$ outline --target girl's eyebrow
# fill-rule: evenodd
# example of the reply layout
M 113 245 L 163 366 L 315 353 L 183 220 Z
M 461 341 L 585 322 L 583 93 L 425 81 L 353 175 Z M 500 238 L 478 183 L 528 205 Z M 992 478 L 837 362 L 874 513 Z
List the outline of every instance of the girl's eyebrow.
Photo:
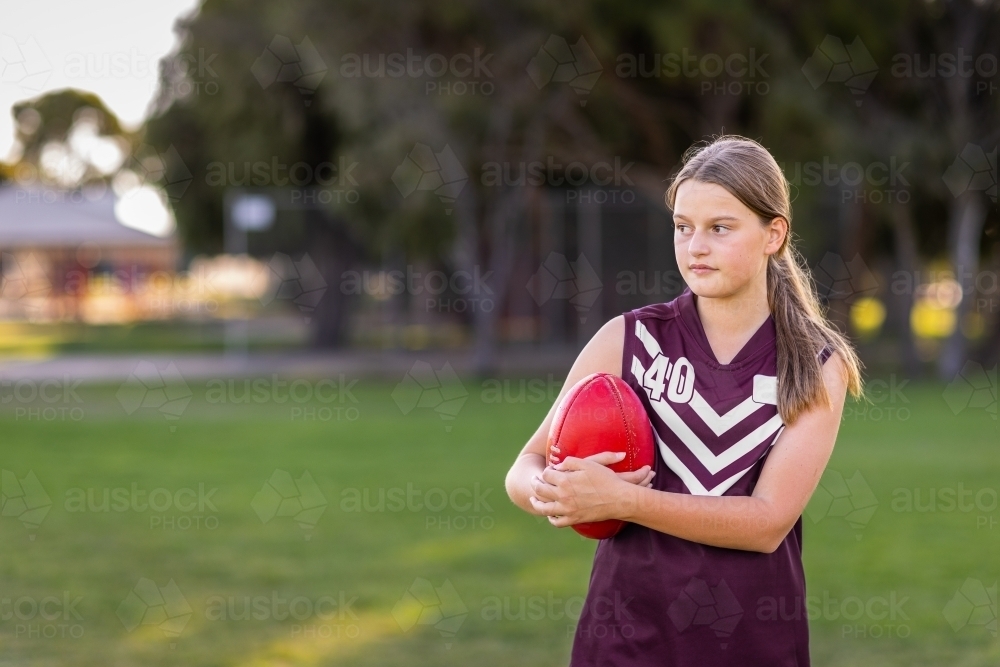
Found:
M 709 219 L 708 218 L 708 222 L 713 222 L 721 220 L 733 220 L 735 221 L 739 219 L 735 216 L 729 215 L 721 215 L 719 216 L 715 216 Z M 688 218 L 681 214 L 675 214 L 673 217 L 676 219 L 688 220 Z

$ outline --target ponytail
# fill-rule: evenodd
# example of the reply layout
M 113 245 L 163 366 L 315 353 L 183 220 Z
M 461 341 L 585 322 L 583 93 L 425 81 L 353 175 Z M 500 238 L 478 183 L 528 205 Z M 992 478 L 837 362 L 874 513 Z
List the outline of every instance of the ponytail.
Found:
M 768 300 L 776 330 L 778 393 L 778 408 L 784 422 L 789 425 L 804 411 L 818 403 L 830 404 L 830 400 L 823 377 L 822 366 L 828 356 L 836 352 L 844 363 L 848 390 L 855 398 L 861 394 L 860 362 L 853 348 L 840 332 L 830 325 L 823 315 L 812 280 L 799 253 L 788 243 L 787 236 L 784 248 L 768 258 L 767 277 Z

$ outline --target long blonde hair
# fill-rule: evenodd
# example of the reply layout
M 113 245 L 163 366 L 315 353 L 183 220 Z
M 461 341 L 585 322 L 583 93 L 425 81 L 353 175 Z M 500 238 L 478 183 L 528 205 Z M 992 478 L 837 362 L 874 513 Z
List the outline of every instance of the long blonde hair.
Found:
M 843 334 L 827 321 L 821 308 L 811 276 L 802 257 L 791 242 L 791 225 L 792 215 L 789 183 L 770 152 L 756 141 L 737 135 L 722 135 L 703 145 L 694 145 L 683 155 L 683 165 L 672 181 L 665 195 L 666 205 L 673 211 L 678 186 L 688 179 L 721 186 L 751 210 L 766 224 L 776 217 L 783 217 L 788 223 L 788 230 L 780 250 L 769 257 L 767 268 L 767 289 L 769 305 L 776 327 L 778 394 L 778 410 L 786 424 L 791 424 L 804 411 L 821 402 L 829 404 L 829 396 L 823 379 L 821 354 L 824 348 L 840 355 L 845 367 L 848 392 L 856 398 L 862 394 L 861 364 L 853 347 Z

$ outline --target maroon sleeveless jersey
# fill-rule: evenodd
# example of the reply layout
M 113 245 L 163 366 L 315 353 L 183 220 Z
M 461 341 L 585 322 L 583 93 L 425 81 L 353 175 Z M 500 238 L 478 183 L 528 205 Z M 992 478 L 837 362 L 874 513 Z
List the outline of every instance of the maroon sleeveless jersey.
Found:
M 598 542 L 587 597 L 576 629 L 570 667 L 808 667 L 809 660 L 800 517 L 776 551 L 770 554 L 705 545 L 630 523 L 614 537 Z M 687 290 L 673 302 L 651 305 L 626 313 L 622 376 L 642 400 L 653 427 L 658 451 L 652 488 L 682 494 L 740 496 L 751 495 L 769 450 L 784 426 L 777 410 L 776 347 L 774 319 L 769 318 L 729 364 L 718 364 L 701 325 L 692 293 Z M 737 529 L 752 529 L 753 517 L 746 517 Z

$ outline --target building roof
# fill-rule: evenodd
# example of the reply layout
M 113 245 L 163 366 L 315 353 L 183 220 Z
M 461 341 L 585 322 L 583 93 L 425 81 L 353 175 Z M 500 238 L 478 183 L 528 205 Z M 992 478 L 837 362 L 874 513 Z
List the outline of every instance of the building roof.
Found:
M 75 190 L 71 191 L 34 189 L 0 185 L 0 247 L 7 249 L 19 247 L 74 247 L 86 242 L 104 246 L 170 247 L 176 244 L 174 236 L 162 238 L 122 225 L 115 216 L 115 195 L 110 190 L 96 194 Z

